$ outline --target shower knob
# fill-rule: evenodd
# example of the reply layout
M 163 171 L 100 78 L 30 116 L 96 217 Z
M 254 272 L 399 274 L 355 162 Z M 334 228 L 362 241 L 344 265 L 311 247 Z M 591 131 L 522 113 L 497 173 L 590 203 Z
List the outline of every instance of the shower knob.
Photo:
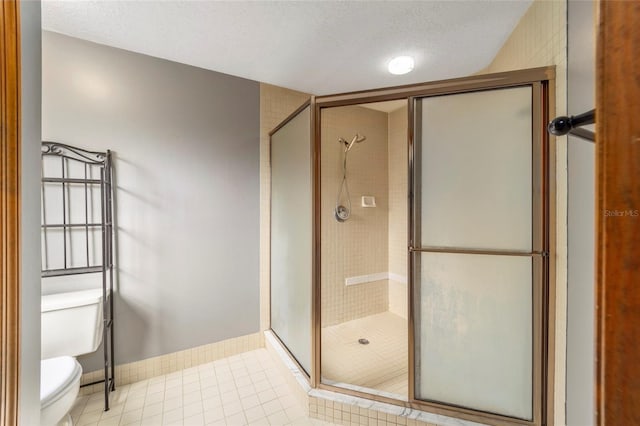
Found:
M 336 207 L 335 212 L 335 216 L 337 221 L 342 222 L 346 221 L 349 217 L 350 216 L 350 212 L 348 208 L 344 206 L 341 205 Z

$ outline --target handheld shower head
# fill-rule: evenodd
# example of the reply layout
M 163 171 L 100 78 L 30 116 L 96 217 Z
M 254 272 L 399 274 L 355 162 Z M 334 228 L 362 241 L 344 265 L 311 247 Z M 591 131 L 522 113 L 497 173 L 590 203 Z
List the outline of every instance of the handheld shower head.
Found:
M 357 133 L 353 138 L 351 142 L 346 146 L 346 150 L 347 152 L 351 149 L 355 142 L 356 143 L 360 143 L 366 140 L 366 136 L 363 136 Z
M 334 211 L 335 219 L 339 222 L 344 222 L 350 218 L 351 203 L 347 180 L 347 159 L 348 153 L 355 143 L 359 143 L 365 140 L 367 138 L 357 133 L 350 142 L 341 137 L 338 138 L 338 142 L 344 145 L 343 165 L 342 174 L 342 179 L 336 200 L 336 203 Z M 346 201 L 345 205 L 341 204 L 342 199 Z

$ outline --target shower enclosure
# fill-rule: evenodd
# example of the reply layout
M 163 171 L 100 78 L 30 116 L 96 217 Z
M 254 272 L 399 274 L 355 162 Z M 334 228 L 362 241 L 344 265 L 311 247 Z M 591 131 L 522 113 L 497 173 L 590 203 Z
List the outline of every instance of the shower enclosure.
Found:
M 347 390 L 360 391 L 396 399 L 407 400 L 407 316 L 406 273 L 407 221 L 406 199 L 407 189 L 407 100 L 338 106 L 321 110 L 320 168 L 321 180 L 320 221 L 321 259 L 320 270 L 321 383 Z M 335 188 L 348 184 L 350 197 L 340 202 L 350 211 L 347 221 L 330 214 L 334 208 Z M 366 140 L 356 136 L 347 140 L 362 141 L 359 145 L 335 143 L 354 133 L 366 136 Z
M 541 425 L 553 417 L 553 318 L 549 307 L 554 295 L 554 270 L 553 141 L 544 130 L 550 115 L 554 68 L 539 68 L 398 87 L 312 98 L 271 132 L 271 328 L 309 379 L 309 386 L 489 424 L 512 425 Z

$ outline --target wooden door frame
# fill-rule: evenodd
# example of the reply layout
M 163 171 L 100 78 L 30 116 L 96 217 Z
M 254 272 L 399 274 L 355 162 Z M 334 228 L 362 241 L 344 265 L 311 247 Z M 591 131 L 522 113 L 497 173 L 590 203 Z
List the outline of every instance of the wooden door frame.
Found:
M 0 426 L 18 425 L 20 359 L 20 268 L 21 264 L 20 217 L 21 210 L 20 199 L 20 131 L 21 125 L 20 106 L 20 21 L 18 0 L 3 0 L 0 4 L 0 114 L 1 118 L 0 139 L 0 322 Z
M 638 75 L 640 48 L 640 2 L 601 0 L 599 8 L 599 26 L 597 34 L 596 85 L 596 204 L 597 239 L 596 244 L 596 420 L 598 425 L 640 425 L 640 119 L 640 82 Z

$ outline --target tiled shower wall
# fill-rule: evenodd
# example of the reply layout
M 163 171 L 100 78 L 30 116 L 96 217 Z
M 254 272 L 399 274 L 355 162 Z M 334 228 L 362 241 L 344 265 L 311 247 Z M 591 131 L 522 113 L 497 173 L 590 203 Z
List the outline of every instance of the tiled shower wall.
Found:
M 394 313 L 406 319 L 407 315 L 407 220 L 408 164 L 407 127 L 407 107 L 405 106 L 388 114 L 388 172 L 389 176 L 388 183 L 389 188 L 388 233 L 388 270 L 394 279 L 389 279 L 389 310 Z
M 356 106 L 325 108 L 322 113 L 321 168 L 322 199 L 321 203 L 322 273 L 322 323 L 323 327 L 386 311 L 388 307 L 388 279 L 346 286 L 345 278 L 388 272 L 388 196 L 388 125 L 386 113 Z M 345 146 L 337 142 L 340 137 L 350 141 L 356 133 L 367 136 L 366 141 L 355 145 L 349 153 L 347 174 L 352 206 L 351 217 L 344 223 L 337 222 L 333 215 L 336 199 L 342 177 L 342 162 Z M 361 199 L 363 195 L 375 196 L 377 208 L 361 208 Z

